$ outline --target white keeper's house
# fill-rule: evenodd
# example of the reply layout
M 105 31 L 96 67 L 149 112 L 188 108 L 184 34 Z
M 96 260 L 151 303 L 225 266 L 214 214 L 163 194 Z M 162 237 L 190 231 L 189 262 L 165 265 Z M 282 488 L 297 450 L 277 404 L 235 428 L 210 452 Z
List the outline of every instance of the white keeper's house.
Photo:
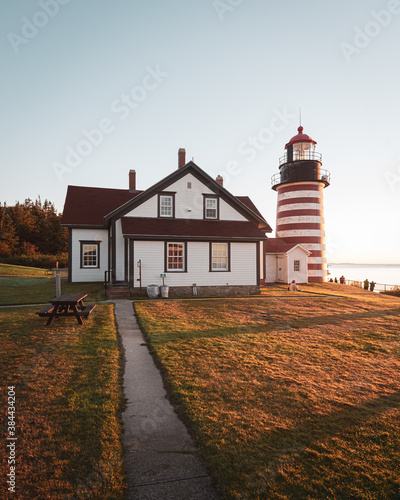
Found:
M 115 189 L 72 186 L 68 187 L 62 222 L 69 230 L 69 281 L 74 282 L 93 282 L 106 281 L 109 297 L 117 290 L 126 296 L 150 285 L 168 285 L 170 296 L 191 295 L 194 291 L 199 295 L 225 295 L 258 293 L 260 285 L 265 283 L 266 274 L 265 243 L 272 230 L 267 222 L 247 196 L 235 196 L 223 187 L 223 177 L 212 178 L 192 161 L 186 163 L 184 148 L 178 151 L 178 169 L 145 191 L 136 190 L 136 173 L 132 169 L 129 174 L 129 189 Z

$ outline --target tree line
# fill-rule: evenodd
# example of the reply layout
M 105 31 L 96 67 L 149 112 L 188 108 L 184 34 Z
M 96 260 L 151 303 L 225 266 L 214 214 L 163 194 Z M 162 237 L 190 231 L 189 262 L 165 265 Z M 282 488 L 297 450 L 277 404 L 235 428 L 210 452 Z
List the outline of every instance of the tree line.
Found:
M 33 257 L 39 254 L 48 255 L 56 255 L 61 254 L 67 251 L 68 243 L 68 233 L 67 229 L 61 227 L 61 222 L 62 214 L 58 214 L 53 203 L 47 200 L 42 202 L 40 197 L 36 200 L 27 199 L 22 203 L 18 202 L 13 206 L 9 206 L 5 203 L 0 203 L 0 257 L 24 256 Z

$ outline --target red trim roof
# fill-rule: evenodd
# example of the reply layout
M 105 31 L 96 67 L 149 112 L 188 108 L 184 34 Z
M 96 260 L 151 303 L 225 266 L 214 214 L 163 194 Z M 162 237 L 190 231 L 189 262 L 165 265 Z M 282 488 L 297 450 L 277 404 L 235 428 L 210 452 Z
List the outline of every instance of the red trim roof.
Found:
M 301 142 L 306 142 L 311 143 L 315 145 L 318 143 L 311 138 L 311 137 L 306 134 L 303 134 L 303 127 L 299 125 L 298 130 L 299 133 L 296 136 L 292 137 L 290 141 L 285 145 L 286 149 L 289 145 Z
M 285 253 L 287 252 L 298 245 L 300 243 L 288 243 L 284 240 L 280 238 L 269 238 L 266 242 L 266 253 Z
M 131 192 L 128 190 L 118 189 L 100 188 L 73 186 L 69 186 L 64 207 L 62 222 L 63 225 L 103 226 L 105 216 L 142 192 L 143 191 Z
M 236 196 L 236 198 L 248 208 L 251 210 L 257 215 L 264 220 L 265 220 L 263 216 L 262 215 L 248 196 Z
M 124 235 L 130 235 L 154 237 L 160 236 L 171 237 L 220 238 L 241 238 L 262 239 L 266 238 L 265 233 L 257 227 L 254 223 L 245 221 L 231 221 L 188 219 L 166 219 L 154 218 L 122 217 L 122 231 Z

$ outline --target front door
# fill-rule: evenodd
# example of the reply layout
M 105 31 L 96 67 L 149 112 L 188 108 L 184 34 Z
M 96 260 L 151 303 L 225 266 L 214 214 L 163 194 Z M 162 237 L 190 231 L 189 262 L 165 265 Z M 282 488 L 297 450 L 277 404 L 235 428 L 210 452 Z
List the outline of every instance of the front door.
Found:
M 280 256 L 278 257 L 277 268 L 277 282 L 283 283 L 284 281 L 285 283 L 285 269 L 284 271 L 285 263 L 285 258 Z

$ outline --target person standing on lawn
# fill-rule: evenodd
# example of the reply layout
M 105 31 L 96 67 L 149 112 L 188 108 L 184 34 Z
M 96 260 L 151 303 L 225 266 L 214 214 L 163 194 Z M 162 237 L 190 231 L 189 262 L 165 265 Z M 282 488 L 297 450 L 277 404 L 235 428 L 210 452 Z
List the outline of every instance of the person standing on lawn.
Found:
M 364 289 L 367 290 L 369 289 L 369 283 L 368 279 L 365 279 L 364 282 Z

